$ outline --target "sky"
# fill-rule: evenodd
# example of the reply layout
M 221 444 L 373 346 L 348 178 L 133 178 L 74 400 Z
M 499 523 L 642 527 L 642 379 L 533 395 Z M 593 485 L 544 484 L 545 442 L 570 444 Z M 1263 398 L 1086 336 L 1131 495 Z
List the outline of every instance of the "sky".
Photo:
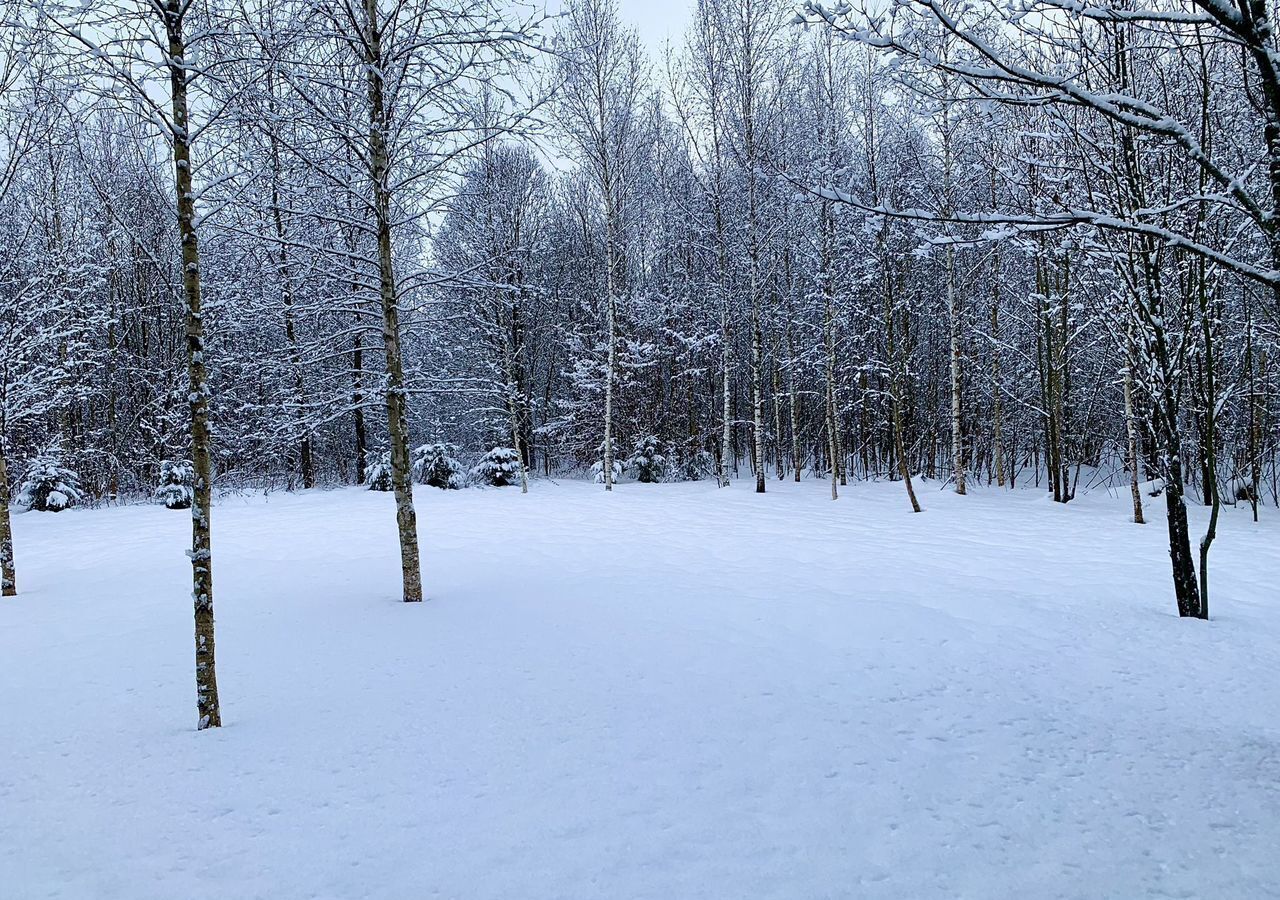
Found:
M 690 21 L 695 0 L 616 0 L 625 25 L 636 30 L 652 61 L 658 64 L 662 59 L 663 50 L 668 38 L 678 48 L 685 29 Z M 555 13 L 569 0 L 546 0 L 546 7 L 549 12 Z
M 617 0 L 621 17 L 626 27 L 635 29 L 655 68 L 655 75 L 660 77 L 664 49 L 669 38 L 674 49 L 679 50 L 685 30 L 691 22 L 695 0 Z M 552 141 L 540 141 L 539 145 L 549 165 L 559 170 L 567 169 L 573 164 Z M 557 14 L 570 0 L 544 0 L 548 12 Z
M 694 0 L 620 0 L 620 11 L 628 25 L 635 28 L 654 61 L 660 60 L 666 42 L 669 36 L 677 48 L 685 28 L 689 23 Z

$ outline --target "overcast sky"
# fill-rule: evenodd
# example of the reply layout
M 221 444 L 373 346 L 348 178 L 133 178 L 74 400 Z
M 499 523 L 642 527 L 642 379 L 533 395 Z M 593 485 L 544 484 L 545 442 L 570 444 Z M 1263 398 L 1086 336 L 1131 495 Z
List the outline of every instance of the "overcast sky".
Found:
M 666 41 L 670 37 L 674 45 L 678 48 L 685 28 L 689 23 L 695 0 L 618 0 L 620 11 L 626 25 L 636 29 L 642 42 L 648 50 L 654 63 L 660 62 Z M 551 12 L 557 12 L 565 0 L 546 0 L 546 8 Z
M 669 36 L 678 48 L 684 30 L 688 24 L 694 0 L 620 0 L 620 8 L 623 16 L 631 26 L 635 27 L 654 60 L 660 60 L 663 47 Z
M 620 12 L 625 25 L 636 30 L 655 67 L 661 67 L 664 48 L 669 37 L 677 52 L 680 48 L 685 29 L 690 23 L 695 0 L 618 0 Z M 572 163 L 551 140 L 537 141 L 548 164 L 557 169 L 567 169 Z M 555 13 L 559 11 L 566 0 L 544 0 L 548 12 Z M 660 70 L 655 70 L 655 77 L 661 78 Z

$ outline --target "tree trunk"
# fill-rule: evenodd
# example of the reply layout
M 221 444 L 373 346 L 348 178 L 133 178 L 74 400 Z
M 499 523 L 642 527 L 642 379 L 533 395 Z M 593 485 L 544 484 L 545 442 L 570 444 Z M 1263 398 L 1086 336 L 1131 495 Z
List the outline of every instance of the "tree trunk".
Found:
M 1001 255 L 997 244 L 994 254 L 994 275 L 992 287 L 991 323 L 992 339 L 992 353 L 991 372 L 993 399 L 993 431 L 992 460 L 997 486 L 1004 488 L 1006 479 L 1004 461 L 1005 450 L 1003 436 L 1003 402 L 1000 336 L 1000 278 L 1002 274 Z
M 884 310 L 891 399 L 891 410 L 894 454 L 897 458 L 898 469 L 914 513 L 922 512 L 914 488 L 905 443 L 905 431 L 902 408 L 903 380 L 900 373 L 902 368 L 898 358 L 899 350 L 895 330 L 896 293 L 892 276 L 887 267 L 885 233 L 882 228 L 878 240 L 882 264 L 885 268 L 884 277 L 885 299 Z
M 514 448 L 517 452 L 521 489 L 522 494 L 528 494 L 528 481 L 527 468 L 521 432 L 515 369 L 515 356 L 511 346 L 511 337 L 500 327 L 504 361 L 506 373 L 506 392 L 510 426 Z
M 784 435 L 782 421 L 781 392 L 781 382 L 779 368 L 777 361 L 777 348 L 775 344 L 775 360 L 772 370 L 772 388 L 771 395 L 773 403 L 774 419 L 774 443 L 775 476 L 780 481 L 786 478 L 785 459 L 783 451 Z
M 0 596 L 13 596 L 17 594 L 14 552 L 10 512 L 11 496 L 5 454 L 2 446 L 0 446 Z
M 762 366 L 762 337 L 758 309 L 753 311 L 752 336 L 752 386 L 754 455 L 756 462 L 756 493 L 766 493 L 764 440 Z
M 1070 395 L 1069 324 L 1069 300 L 1068 295 L 1070 284 L 1069 257 L 1064 260 L 1059 307 L 1059 334 L 1057 340 L 1057 356 L 1055 360 L 1057 375 L 1056 409 L 1058 444 L 1059 476 L 1063 504 L 1073 499 L 1074 492 L 1070 476 L 1070 467 L 1068 449 L 1068 425 L 1070 409 Z
M 413 501 L 404 373 L 400 334 L 398 299 L 392 252 L 390 164 L 386 142 L 386 116 L 383 92 L 381 37 L 377 0 L 364 0 L 368 31 L 365 36 L 366 68 L 370 109 L 370 140 L 369 155 L 370 175 L 375 195 L 374 209 L 378 248 L 379 280 L 387 382 L 386 405 L 390 443 L 392 478 L 401 555 L 404 602 L 420 602 L 423 598 L 415 508 Z
M 722 284 L 722 375 L 723 379 L 721 451 L 719 465 L 719 487 L 729 487 L 730 481 L 728 469 L 732 447 L 731 366 L 732 362 L 731 343 L 728 320 L 728 300 L 725 294 L 726 289 Z
M 367 455 L 367 438 L 364 414 L 363 361 L 363 343 L 361 334 L 357 331 L 353 339 L 352 362 L 353 386 L 353 424 L 355 445 L 356 473 L 356 483 L 361 485 L 365 483 L 368 462 Z
M 1200 600 L 1194 563 L 1191 555 L 1188 518 L 1183 492 L 1183 480 L 1180 461 L 1173 456 L 1167 465 L 1169 476 L 1165 489 L 1171 559 L 1177 607 L 1181 617 L 1200 617 Z
M 831 500 L 838 500 L 839 469 L 838 461 L 838 436 L 836 426 L 835 402 L 833 395 L 834 388 L 830 376 L 830 366 L 828 362 L 828 384 L 826 394 L 826 411 L 828 442 L 827 446 L 830 468 Z
M 1246 341 L 1245 364 L 1248 382 L 1248 424 L 1247 447 L 1249 475 L 1249 499 L 1254 523 L 1258 521 L 1262 467 L 1261 451 L 1262 447 L 1263 423 L 1265 415 L 1265 398 L 1257 386 L 1259 380 L 1265 382 L 1265 371 L 1260 378 L 1254 357 L 1252 320 L 1246 322 Z M 1265 351 L 1260 354 L 1265 367 Z
M 219 694 L 217 689 L 211 553 L 212 460 L 209 415 L 210 393 L 204 343 L 204 328 L 188 114 L 186 52 L 182 23 L 186 5 L 182 0 L 164 0 L 162 14 L 168 41 L 168 68 L 170 73 L 173 126 L 173 154 L 179 233 L 181 244 L 183 290 L 186 303 L 185 323 L 188 367 L 188 394 L 194 475 L 192 513 L 192 562 L 195 629 L 195 658 L 199 730 L 221 726 Z
M 899 473 L 904 483 L 913 512 L 918 514 L 922 511 L 915 492 L 908 462 L 906 457 L 901 410 L 901 404 L 897 396 L 897 389 L 895 388 L 892 403 L 892 410 L 895 451 L 898 459 Z
M 1132 397 L 1133 381 L 1131 371 L 1127 364 L 1124 376 L 1123 385 L 1127 438 L 1127 458 L 1130 471 L 1130 484 L 1133 506 L 1133 521 L 1138 524 L 1145 524 L 1140 485 L 1140 462 L 1138 448 L 1138 437 Z
M 605 491 L 612 491 L 613 485 L 613 402 L 616 365 L 616 306 L 614 281 L 615 277 L 614 250 L 612 237 L 610 237 L 606 254 L 607 285 L 606 308 L 608 342 L 605 393 L 603 465 L 603 475 Z
M 793 480 L 798 484 L 801 480 L 801 457 L 798 422 L 798 413 L 794 371 L 794 354 L 790 349 L 790 337 L 788 333 L 789 356 L 793 363 L 788 368 L 788 400 L 790 425 Z
M 823 309 L 823 337 L 826 423 L 828 436 L 828 452 L 831 469 L 831 500 L 838 500 L 839 470 L 839 438 L 837 421 L 836 378 L 836 354 L 834 324 L 834 291 L 832 267 L 834 248 L 833 220 L 829 202 L 823 205 L 822 224 L 821 285 L 824 302 Z
M 278 143 L 273 133 L 270 137 L 271 181 L 271 208 L 277 246 L 278 269 L 283 309 L 285 336 L 292 376 L 300 472 L 304 489 L 312 489 L 315 483 L 312 443 L 306 419 L 306 397 L 301 352 L 298 344 L 292 280 L 288 257 L 287 236 L 281 207 L 280 188 L 281 169 Z M 268 69 L 266 83 L 270 113 L 275 117 L 274 71 Z
M 966 463 L 963 440 L 961 354 L 960 327 L 958 301 L 955 285 L 954 249 L 949 244 L 946 250 L 946 288 L 949 322 L 950 364 L 949 368 L 950 382 L 952 459 L 955 487 L 955 492 L 960 495 L 966 494 Z
M 1208 575 L 1208 558 L 1211 546 L 1215 539 L 1221 505 L 1221 501 L 1217 478 L 1217 406 L 1216 375 L 1213 333 L 1213 311 L 1208 292 L 1204 260 L 1200 259 L 1196 267 L 1203 359 L 1204 410 L 1201 455 L 1203 461 L 1204 481 L 1203 489 L 1211 509 L 1209 524 L 1199 544 L 1200 600 L 1197 617 L 1208 619 L 1209 596 Z

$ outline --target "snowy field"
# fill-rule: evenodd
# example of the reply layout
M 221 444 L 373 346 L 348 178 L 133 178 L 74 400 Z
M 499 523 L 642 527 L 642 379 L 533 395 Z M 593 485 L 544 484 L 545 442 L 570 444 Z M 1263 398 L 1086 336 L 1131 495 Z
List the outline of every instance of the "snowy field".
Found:
M 694 898 L 1251 898 L 1280 896 L 1280 515 L 1227 509 L 1213 556 L 1213 622 L 1176 619 L 1159 500 L 1145 528 L 1127 523 L 1128 499 L 1094 494 L 1062 508 L 1036 492 L 982 490 L 965 499 L 922 485 L 923 516 L 911 517 L 899 484 L 852 486 L 833 504 L 821 482 L 718 491 L 711 485 L 623 485 L 611 496 L 587 484 L 537 482 L 531 490 L 418 491 L 429 603 L 401 605 L 391 496 L 353 490 L 225 498 L 215 516 L 219 677 L 226 728 L 196 733 L 186 515 L 148 506 L 16 518 L 21 597 L 0 603 L 0 897 L 27 898 L 389 898 L 675 900 Z

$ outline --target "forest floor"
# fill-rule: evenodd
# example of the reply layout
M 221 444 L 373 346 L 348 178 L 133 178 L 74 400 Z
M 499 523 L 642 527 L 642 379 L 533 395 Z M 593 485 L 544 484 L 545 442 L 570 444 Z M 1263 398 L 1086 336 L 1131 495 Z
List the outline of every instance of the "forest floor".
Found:
M 429 603 L 401 604 L 392 498 L 355 489 L 223 498 L 214 513 L 218 662 L 225 728 L 196 733 L 187 515 L 148 505 L 16 517 L 21 596 L 0 602 L 0 894 L 8 900 L 61 898 L 585 900 L 787 898 L 1251 898 L 1280 896 L 1280 518 L 1272 507 L 1255 526 L 1245 508 L 1225 510 L 1213 560 L 1213 621 L 1179 621 L 1172 600 L 1161 500 L 1147 499 L 1152 525 L 1131 525 L 1127 498 L 1096 493 L 1060 507 L 1037 491 L 982 489 L 965 498 L 922 485 L 923 515 L 910 515 L 900 484 L 853 485 L 833 504 L 823 482 L 775 483 L 760 497 L 746 484 L 621 485 L 611 496 L 592 484 L 539 482 L 523 497 L 515 489 L 417 492 Z

